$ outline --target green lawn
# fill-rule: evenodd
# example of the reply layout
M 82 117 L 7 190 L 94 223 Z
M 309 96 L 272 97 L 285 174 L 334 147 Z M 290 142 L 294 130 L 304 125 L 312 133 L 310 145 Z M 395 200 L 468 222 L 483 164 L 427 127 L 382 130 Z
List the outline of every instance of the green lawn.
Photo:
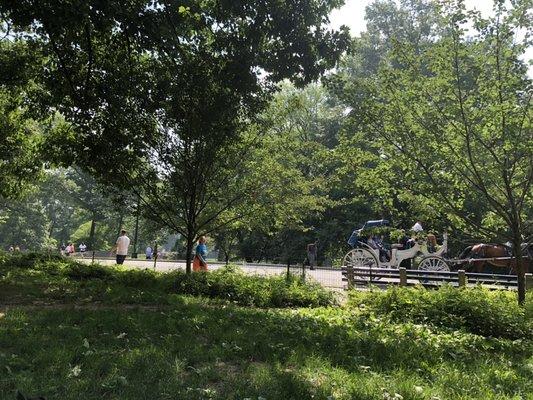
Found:
M 47 399 L 269 399 L 533 399 L 533 343 L 531 329 L 531 298 L 526 312 L 516 306 L 512 295 L 491 294 L 482 290 L 427 292 L 413 290 L 376 293 L 354 294 L 346 306 L 295 308 L 252 307 L 239 305 L 242 301 L 211 293 L 211 298 L 164 292 L 164 287 L 183 292 L 185 287 L 161 283 L 177 277 L 161 275 L 141 290 L 137 279 L 97 278 L 67 278 L 56 268 L 28 264 L 23 267 L 5 258 L 0 263 L 0 303 L 17 303 L 0 307 L 0 399 L 15 399 L 17 389 L 28 396 L 43 396 Z M 487 313 L 502 313 L 481 330 L 463 317 L 486 318 Z M 45 285 L 47 278 L 57 288 L 61 280 L 61 296 Z M 183 285 L 212 284 L 216 281 L 194 280 Z M 246 285 L 238 275 L 230 280 L 234 286 Z M 460 301 L 476 298 L 472 306 L 460 307 Z M 96 298 L 86 297 L 85 284 Z M 298 291 L 293 291 L 285 297 L 301 297 Z M 118 286 L 122 296 L 113 297 Z M 72 293 L 81 295 L 77 300 Z

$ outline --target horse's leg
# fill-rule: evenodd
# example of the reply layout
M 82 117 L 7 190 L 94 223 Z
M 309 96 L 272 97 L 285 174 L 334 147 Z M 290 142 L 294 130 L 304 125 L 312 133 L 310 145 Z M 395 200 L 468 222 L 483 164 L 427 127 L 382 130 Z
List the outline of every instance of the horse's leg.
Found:
M 477 273 L 481 273 L 483 270 L 483 266 L 484 268 L 485 262 L 483 261 L 476 261 L 478 262 L 474 262 L 475 266 L 475 270 Z

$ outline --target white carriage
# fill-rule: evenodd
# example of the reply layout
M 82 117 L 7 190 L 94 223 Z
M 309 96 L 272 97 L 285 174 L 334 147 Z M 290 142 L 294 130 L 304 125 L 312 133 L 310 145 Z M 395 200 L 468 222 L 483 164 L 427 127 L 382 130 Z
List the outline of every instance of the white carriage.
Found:
M 411 247 L 404 249 L 399 245 L 393 245 L 386 260 L 382 255 L 379 248 L 373 248 L 363 241 L 356 239 L 355 243 L 351 240 L 357 232 L 361 232 L 366 228 L 371 227 L 388 225 L 388 221 L 384 220 L 369 221 L 359 230 L 354 232 L 348 243 L 355 247 L 345 255 L 343 261 L 343 266 L 358 268 L 398 268 L 403 260 L 419 258 L 418 267 L 419 270 L 439 271 L 450 271 L 449 265 L 443 256 L 447 251 L 447 234 L 443 233 L 443 241 L 441 245 L 434 246 L 429 244 L 427 239 L 418 238 Z

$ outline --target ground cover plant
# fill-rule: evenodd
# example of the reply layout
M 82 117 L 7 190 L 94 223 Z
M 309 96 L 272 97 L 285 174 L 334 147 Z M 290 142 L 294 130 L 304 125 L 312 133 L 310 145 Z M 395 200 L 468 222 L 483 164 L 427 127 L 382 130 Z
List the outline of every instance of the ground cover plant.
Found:
M 0 399 L 15 399 L 18 390 L 28 396 L 43 396 L 47 399 L 269 399 L 442 399 L 533 399 L 533 344 L 530 331 L 532 298 L 524 309 L 517 308 L 513 296 L 492 294 L 481 290 L 459 292 L 409 290 L 352 294 L 346 306 L 293 308 L 243 306 L 232 301 L 213 300 L 200 285 L 209 285 L 209 279 L 187 286 L 187 278 L 173 279 L 174 291 L 179 284 L 189 288 L 190 294 L 161 295 L 159 275 L 153 273 L 151 281 L 141 272 L 94 269 L 92 278 L 86 269 L 58 269 L 53 263 L 65 263 L 59 257 L 49 262 L 36 257 L 13 266 L 4 258 L 0 264 L 2 277 L 0 315 Z M 121 301 L 103 296 L 93 301 L 52 296 L 53 291 L 34 297 L 16 291 L 29 289 L 31 276 L 36 281 L 35 292 L 46 276 L 69 281 L 73 292 L 87 294 L 76 285 L 88 282 L 97 294 L 97 286 L 112 290 L 118 276 L 146 293 L 157 291 L 150 299 L 123 296 Z M 465 324 L 459 315 L 483 317 L 485 307 L 502 318 L 494 331 L 475 330 L 472 324 Z M 4 286 L 11 273 L 25 271 L 28 278 L 23 285 Z M 6 307 L 5 287 L 18 302 Z M 226 271 L 222 287 L 231 287 L 231 271 Z M 462 303 L 475 299 L 472 307 Z
M 187 274 L 180 270 L 169 273 L 161 273 L 150 270 L 140 270 L 81 263 L 55 255 L 51 256 L 35 253 L 11 255 L 0 255 L 0 301 L 4 303 L 17 303 L 26 299 L 69 302 L 102 302 L 140 304 L 151 304 L 172 303 L 174 295 L 183 294 L 202 296 L 247 305 L 263 307 L 312 306 L 323 306 L 335 304 L 335 299 L 331 292 L 324 289 L 317 283 L 305 282 L 294 276 L 283 276 L 263 277 L 246 275 L 237 268 L 232 266 L 207 273 Z

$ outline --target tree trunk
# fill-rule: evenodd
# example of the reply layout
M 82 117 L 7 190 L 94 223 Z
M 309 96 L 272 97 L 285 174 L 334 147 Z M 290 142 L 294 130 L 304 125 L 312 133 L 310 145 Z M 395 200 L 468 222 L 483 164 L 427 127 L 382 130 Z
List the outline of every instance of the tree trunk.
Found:
M 124 217 L 122 213 L 121 213 L 119 217 L 118 224 L 118 232 L 117 236 L 120 236 L 121 234 L 123 222 L 123 217 Z
M 48 236 L 49 239 L 52 238 L 54 230 L 55 230 L 56 224 L 56 220 L 54 217 L 51 222 L 51 224 Z
M 513 254 L 515 258 L 517 276 L 518 288 L 518 302 L 520 305 L 524 305 L 526 296 L 526 290 L 525 283 L 526 285 L 525 276 L 525 267 L 522 255 L 521 242 L 520 236 L 513 238 Z
M 192 256 L 194 244 L 194 236 L 189 236 L 187 237 L 186 250 L 186 273 L 189 274 L 192 272 Z
M 229 264 L 229 251 L 224 251 L 225 261 L 225 265 L 228 266 Z
M 89 248 L 91 251 L 95 250 L 94 247 L 95 226 L 96 224 L 95 220 L 95 216 L 93 215 L 91 222 L 90 234 L 89 239 Z

